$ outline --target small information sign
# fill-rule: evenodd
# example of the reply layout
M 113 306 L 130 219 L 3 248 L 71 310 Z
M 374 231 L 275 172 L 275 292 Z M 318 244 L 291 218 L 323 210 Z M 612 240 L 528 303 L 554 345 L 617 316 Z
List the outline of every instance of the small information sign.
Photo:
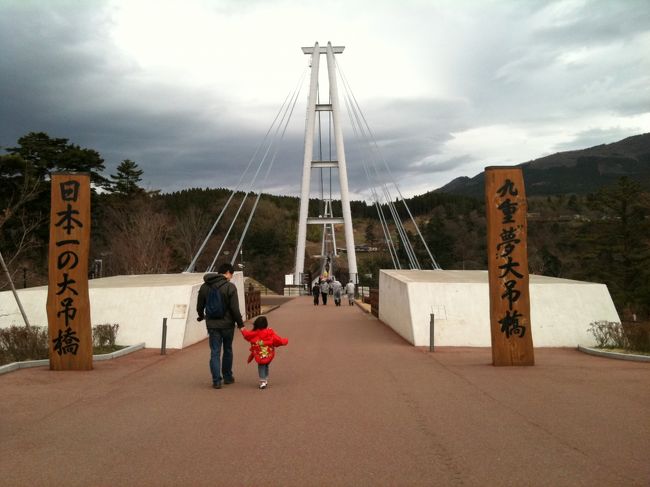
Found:
M 172 312 L 171 319 L 185 319 L 187 315 L 187 307 L 189 307 L 185 304 L 174 304 Z

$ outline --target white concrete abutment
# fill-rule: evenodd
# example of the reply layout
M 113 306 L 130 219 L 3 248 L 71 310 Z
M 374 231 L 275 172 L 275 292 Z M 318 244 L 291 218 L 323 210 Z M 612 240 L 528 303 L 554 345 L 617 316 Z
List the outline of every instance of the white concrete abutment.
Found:
M 379 318 L 409 342 L 417 346 L 429 346 L 430 324 L 430 315 L 434 313 L 434 345 L 439 346 L 491 347 L 488 275 L 487 271 L 421 270 L 381 270 L 379 290 Z M 541 276 L 530 274 L 531 324 L 534 347 L 570 347 L 595 345 L 595 339 L 588 329 L 590 323 L 600 320 L 619 322 L 619 318 L 606 285 L 602 284 Z

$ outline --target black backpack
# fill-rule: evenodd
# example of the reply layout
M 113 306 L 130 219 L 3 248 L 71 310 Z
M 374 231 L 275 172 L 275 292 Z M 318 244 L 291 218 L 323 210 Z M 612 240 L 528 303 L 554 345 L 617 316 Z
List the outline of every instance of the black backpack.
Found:
M 205 315 L 207 319 L 220 319 L 224 318 L 226 311 L 226 307 L 224 298 L 219 288 L 215 286 L 210 286 L 205 306 Z

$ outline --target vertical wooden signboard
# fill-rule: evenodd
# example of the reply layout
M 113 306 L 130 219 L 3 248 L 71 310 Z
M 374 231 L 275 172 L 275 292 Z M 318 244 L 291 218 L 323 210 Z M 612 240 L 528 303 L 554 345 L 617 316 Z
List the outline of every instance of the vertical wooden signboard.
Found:
M 49 277 L 47 307 L 50 353 L 50 369 L 55 370 L 92 370 L 92 334 L 88 286 L 88 263 L 90 240 L 90 176 L 85 173 L 53 173 L 51 183 L 51 202 L 49 256 L 48 269 Z
M 527 255 L 527 225 L 526 221 L 527 205 L 522 170 L 518 167 L 486 167 L 485 172 L 485 192 L 486 196 L 488 265 L 489 281 L 491 336 L 493 366 L 512 365 L 534 365 L 534 356 L 530 317 L 529 277 Z

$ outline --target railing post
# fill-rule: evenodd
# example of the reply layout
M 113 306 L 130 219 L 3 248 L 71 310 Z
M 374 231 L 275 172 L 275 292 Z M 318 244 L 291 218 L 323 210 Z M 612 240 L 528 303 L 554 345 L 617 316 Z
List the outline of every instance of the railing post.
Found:
M 166 347 L 167 327 L 167 317 L 163 318 L 162 331 L 161 356 L 166 354 Z
M 430 332 L 429 336 L 430 340 L 429 347 L 429 351 L 432 352 L 434 351 L 434 313 L 430 314 Z

